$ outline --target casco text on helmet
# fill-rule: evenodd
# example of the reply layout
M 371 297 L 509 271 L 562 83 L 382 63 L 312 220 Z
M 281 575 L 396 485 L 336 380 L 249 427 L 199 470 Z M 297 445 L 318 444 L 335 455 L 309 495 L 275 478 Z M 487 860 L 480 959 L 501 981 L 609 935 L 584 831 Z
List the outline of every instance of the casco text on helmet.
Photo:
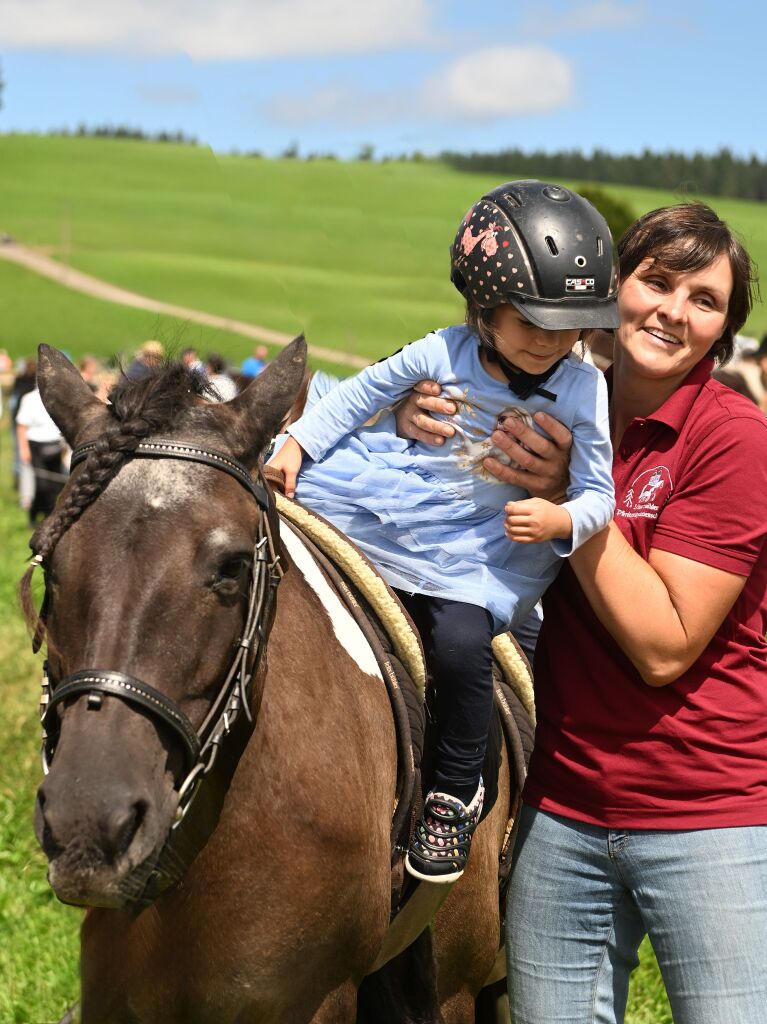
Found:
M 547 330 L 606 328 L 618 327 L 617 298 L 617 279 L 611 234 L 604 218 L 585 198 L 561 186 L 533 180 L 512 181 L 491 190 L 469 209 L 458 229 L 451 251 L 451 279 L 460 292 L 483 309 L 511 303 L 531 322 Z

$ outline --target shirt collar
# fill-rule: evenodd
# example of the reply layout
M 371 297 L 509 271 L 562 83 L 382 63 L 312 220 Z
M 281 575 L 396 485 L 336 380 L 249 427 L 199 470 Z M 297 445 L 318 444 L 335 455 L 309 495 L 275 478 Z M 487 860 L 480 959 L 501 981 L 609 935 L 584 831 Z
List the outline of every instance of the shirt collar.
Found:
M 701 390 L 710 379 L 714 366 L 714 359 L 705 357 L 697 363 L 679 386 L 659 408 L 643 419 L 664 424 L 679 434 Z M 605 372 L 609 393 L 612 394 L 612 364 Z

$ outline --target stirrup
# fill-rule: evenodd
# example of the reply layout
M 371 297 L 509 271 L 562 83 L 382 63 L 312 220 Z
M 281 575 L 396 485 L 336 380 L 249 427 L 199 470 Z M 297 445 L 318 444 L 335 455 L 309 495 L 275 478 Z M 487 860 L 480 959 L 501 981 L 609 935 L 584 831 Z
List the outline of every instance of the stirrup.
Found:
M 431 791 L 426 798 L 422 815 L 417 824 L 405 862 L 408 873 L 421 880 L 440 883 L 452 883 L 462 876 L 469 854 L 471 841 L 481 813 L 484 799 L 484 788 L 481 778 L 478 789 L 468 807 L 460 800 L 446 793 Z

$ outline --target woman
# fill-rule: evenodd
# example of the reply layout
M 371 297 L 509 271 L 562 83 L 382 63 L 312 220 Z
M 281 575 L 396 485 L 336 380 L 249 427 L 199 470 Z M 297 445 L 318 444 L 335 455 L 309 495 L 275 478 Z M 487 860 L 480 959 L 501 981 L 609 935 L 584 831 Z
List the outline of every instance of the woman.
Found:
M 715 359 L 725 362 L 752 303 L 752 269 L 747 253 L 708 206 L 692 204 L 652 211 L 630 228 L 618 244 L 622 279 L 609 404 L 617 506 L 615 520 L 574 554 L 544 598 L 544 622 L 536 654 L 537 731 L 517 843 L 508 907 L 510 1001 L 515 1024 L 622 1022 L 629 980 L 644 933 L 651 935 L 676 1024 L 764 1024 L 767 1020 L 767 657 L 764 637 L 767 626 L 767 420 L 751 403 L 710 378 Z M 550 498 L 564 487 L 568 434 L 548 416 L 535 418 L 551 440 L 519 423 L 492 439 L 520 469 L 489 459 L 485 466 L 501 479 Z M 422 396 L 400 412 L 400 428 L 409 433 L 447 435 L 448 424 L 429 424 L 415 408 L 448 413 L 444 400 Z

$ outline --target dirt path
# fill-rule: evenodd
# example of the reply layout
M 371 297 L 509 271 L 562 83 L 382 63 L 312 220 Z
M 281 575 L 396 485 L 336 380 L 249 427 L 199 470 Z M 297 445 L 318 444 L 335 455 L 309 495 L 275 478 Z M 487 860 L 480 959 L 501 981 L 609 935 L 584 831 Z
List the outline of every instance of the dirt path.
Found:
M 0 258 L 12 262 L 68 288 L 99 299 L 232 332 L 260 342 L 283 347 L 291 341 L 293 336 L 254 324 L 156 300 L 122 288 L 62 264 L 45 255 L 6 238 L 0 240 Z M 309 344 L 308 349 L 309 355 L 315 358 L 358 369 L 368 366 L 371 360 L 355 355 Z

